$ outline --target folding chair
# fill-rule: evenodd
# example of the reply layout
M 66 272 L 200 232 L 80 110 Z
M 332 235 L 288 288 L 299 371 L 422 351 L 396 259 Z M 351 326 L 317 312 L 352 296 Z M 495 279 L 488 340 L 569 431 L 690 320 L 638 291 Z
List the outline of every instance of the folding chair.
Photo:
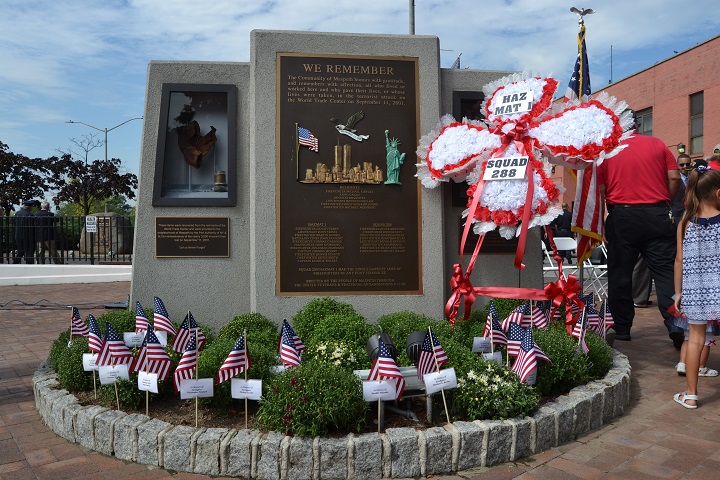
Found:
M 548 251 L 544 242 L 541 242 L 543 251 L 550 265 L 548 266 L 543 265 L 543 273 L 544 281 L 547 280 L 546 275 L 548 273 L 553 273 L 551 280 L 555 280 L 558 269 L 555 261 L 552 256 L 552 252 Z M 558 250 L 576 250 L 576 243 L 574 239 L 570 237 L 557 237 L 553 239 Z M 563 273 L 566 275 L 574 273 L 578 270 L 574 267 L 569 265 L 563 265 Z
M 596 297 L 598 296 L 607 297 L 607 290 L 605 284 L 607 277 L 607 264 L 593 264 L 590 257 L 583 262 L 583 272 L 588 272 L 588 278 L 584 280 L 585 284 L 584 287 L 591 288 L 595 291 Z M 605 259 L 607 259 L 607 251 L 604 243 L 598 247 L 601 251 Z

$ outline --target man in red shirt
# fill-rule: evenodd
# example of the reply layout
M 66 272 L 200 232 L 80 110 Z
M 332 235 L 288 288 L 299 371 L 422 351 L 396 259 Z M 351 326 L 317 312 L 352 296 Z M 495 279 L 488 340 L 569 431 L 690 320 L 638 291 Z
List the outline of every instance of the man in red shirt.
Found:
M 632 271 L 640 253 L 645 260 L 655 281 L 659 310 L 665 320 L 665 325 L 676 348 L 680 348 L 683 339 L 681 330 L 674 326 L 667 310 L 673 303 L 674 285 L 673 281 L 676 247 L 675 228 L 670 211 L 670 204 L 679 189 L 681 181 L 676 160 L 662 141 L 656 138 L 636 133 L 621 143 L 627 146 L 619 154 L 604 161 L 598 168 L 598 185 L 607 205 L 608 215 L 605 224 L 605 234 L 608 252 L 608 299 L 615 323 L 616 340 L 631 341 L 630 331 L 635 315 L 632 294 Z

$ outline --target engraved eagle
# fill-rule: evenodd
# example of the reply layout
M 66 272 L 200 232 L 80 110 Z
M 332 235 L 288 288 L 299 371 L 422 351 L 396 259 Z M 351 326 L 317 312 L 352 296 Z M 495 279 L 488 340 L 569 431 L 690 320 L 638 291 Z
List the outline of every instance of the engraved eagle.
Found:
M 335 118 L 331 118 L 330 121 L 334 123 L 337 130 L 340 134 L 343 134 L 357 141 L 369 139 L 369 135 L 356 134 L 357 129 L 354 129 L 354 126 L 363 119 L 365 115 L 363 111 L 359 111 L 349 117 L 347 121 L 343 124 L 340 120 Z

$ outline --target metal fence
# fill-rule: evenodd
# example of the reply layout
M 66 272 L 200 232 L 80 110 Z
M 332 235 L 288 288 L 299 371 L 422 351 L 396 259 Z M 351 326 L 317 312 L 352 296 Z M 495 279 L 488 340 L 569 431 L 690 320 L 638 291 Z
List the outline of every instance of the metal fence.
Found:
M 0 264 L 38 263 L 43 264 L 106 264 L 111 263 L 132 264 L 133 237 L 135 218 L 111 213 L 95 215 L 96 225 L 93 232 L 88 232 L 92 227 L 86 228 L 86 216 L 25 217 L 5 216 L 0 218 Z

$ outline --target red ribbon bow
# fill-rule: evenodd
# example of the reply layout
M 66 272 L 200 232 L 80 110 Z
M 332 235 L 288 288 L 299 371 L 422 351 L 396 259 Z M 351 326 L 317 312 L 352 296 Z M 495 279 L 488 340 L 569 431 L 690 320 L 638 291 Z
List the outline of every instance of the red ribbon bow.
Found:
M 464 305 L 465 303 L 463 320 L 467 319 L 471 312 L 471 308 L 476 299 L 476 295 L 475 290 L 470 281 L 469 276 L 469 272 L 464 275 L 460 264 L 455 264 L 453 268 L 453 275 L 450 281 L 450 285 L 452 289 L 452 293 L 445 307 L 445 315 L 449 318 L 451 325 L 455 324 L 460 303 L 463 297 L 465 298 Z
M 551 300 L 553 307 L 550 318 L 553 318 L 560 305 L 565 304 L 566 324 L 567 333 L 571 333 L 579 315 L 584 307 L 584 304 L 577 294 L 581 291 L 581 285 L 577 280 L 575 275 L 570 274 L 568 277 L 562 276 L 555 282 L 549 282 L 544 288 L 546 297 Z M 572 313 L 572 304 L 577 305 L 578 311 L 574 316 Z

